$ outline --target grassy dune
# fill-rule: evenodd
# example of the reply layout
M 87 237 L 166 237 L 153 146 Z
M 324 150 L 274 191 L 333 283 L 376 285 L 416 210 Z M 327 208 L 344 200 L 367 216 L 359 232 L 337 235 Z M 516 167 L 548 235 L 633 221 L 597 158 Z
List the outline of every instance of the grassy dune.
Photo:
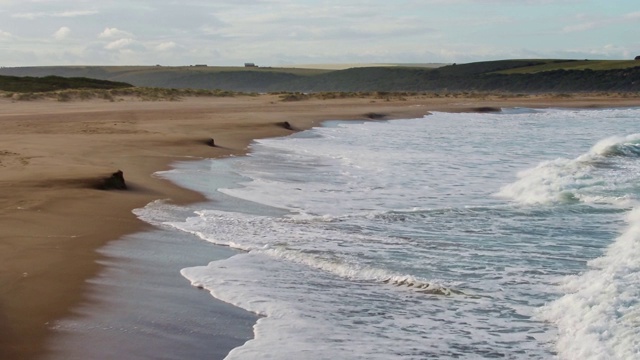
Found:
M 60 102 L 90 100 L 95 99 L 113 102 L 122 101 L 129 99 L 135 99 L 143 101 L 178 101 L 185 97 L 231 97 L 239 95 L 250 96 L 255 95 L 250 93 L 239 93 L 230 91 L 222 90 L 186 89 L 175 89 L 140 87 L 130 87 L 128 88 L 102 89 L 89 89 L 85 88 L 77 89 L 68 89 L 51 91 L 35 92 L 18 92 L 4 91 L 0 90 L 0 97 L 8 98 L 18 101 L 45 100 L 55 100 Z
M 32 77 L 4 76 L 0 75 L 0 90 L 4 91 L 25 93 L 28 92 L 43 92 L 67 89 L 116 89 L 132 87 L 134 86 L 128 83 L 86 78 L 87 77 L 74 77 L 70 78 L 58 76 Z

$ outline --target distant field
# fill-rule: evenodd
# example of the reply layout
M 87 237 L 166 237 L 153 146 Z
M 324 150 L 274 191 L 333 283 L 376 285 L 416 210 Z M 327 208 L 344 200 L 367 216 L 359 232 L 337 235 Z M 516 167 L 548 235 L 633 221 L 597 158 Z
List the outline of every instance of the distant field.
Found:
M 563 70 L 584 70 L 588 69 L 596 71 L 607 70 L 625 69 L 640 66 L 640 61 L 636 60 L 569 60 L 565 61 L 559 60 L 540 60 L 545 63 L 539 65 L 529 66 L 506 70 L 497 72 L 503 74 L 529 74 L 548 71 Z
M 78 77 L 122 82 L 142 87 L 177 89 L 200 89 L 255 93 L 278 92 L 371 92 L 376 91 L 403 92 L 493 91 L 530 93 L 535 92 L 582 92 L 593 91 L 640 92 L 640 61 L 628 60 L 510 59 L 503 60 L 453 64 L 449 65 L 423 63 L 405 64 L 323 64 L 289 65 L 285 67 L 201 66 L 63 66 L 0 68 L 0 75 L 42 77 L 53 75 L 68 78 Z
M 444 63 L 346 63 L 342 64 L 304 64 L 288 65 L 287 68 L 304 69 L 312 69 L 335 70 L 343 70 L 353 68 L 380 67 L 409 67 L 436 68 L 448 65 Z
M 209 73 L 232 72 L 264 72 L 266 71 L 292 74 L 302 76 L 312 76 L 328 72 L 328 69 L 312 68 L 278 67 L 258 67 L 224 66 L 105 66 L 100 68 L 110 73 L 117 73 L 121 74 L 128 73 L 165 73 L 169 72 L 182 73 Z

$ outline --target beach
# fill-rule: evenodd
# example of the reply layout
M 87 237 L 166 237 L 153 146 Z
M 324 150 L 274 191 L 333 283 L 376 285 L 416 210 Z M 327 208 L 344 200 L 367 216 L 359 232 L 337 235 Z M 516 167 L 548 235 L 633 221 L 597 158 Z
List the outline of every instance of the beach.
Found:
M 70 315 L 73 308 L 87 301 L 87 280 L 99 274 L 108 255 L 96 251 L 111 242 L 141 231 L 151 230 L 152 226 L 140 220 L 132 211 L 158 199 L 166 199 L 175 204 L 197 203 L 205 200 L 202 194 L 182 188 L 152 174 L 171 168 L 172 162 L 245 155 L 252 140 L 283 136 L 318 125 L 327 120 L 409 119 L 425 116 L 431 111 L 464 112 L 489 110 L 503 107 L 556 108 L 592 108 L 640 106 L 640 98 L 634 97 L 593 95 L 562 97 L 550 95 L 510 97 L 497 96 L 477 97 L 457 97 L 355 98 L 324 100 L 317 99 L 283 102 L 277 94 L 221 98 L 185 98 L 178 101 L 147 102 L 133 99 L 111 102 L 98 100 L 61 102 L 47 100 L 27 101 L 0 100 L 0 255 L 3 264 L 0 281 L 0 355 L 6 358 L 37 358 L 45 355 L 45 344 L 52 322 Z M 96 184 L 117 170 L 122 170 L 129 189 L 125 191 L 96 189 Z M 206 143 L 213 137 L 215 148 Z M 285 121 L 293 127 L 282 126 Z

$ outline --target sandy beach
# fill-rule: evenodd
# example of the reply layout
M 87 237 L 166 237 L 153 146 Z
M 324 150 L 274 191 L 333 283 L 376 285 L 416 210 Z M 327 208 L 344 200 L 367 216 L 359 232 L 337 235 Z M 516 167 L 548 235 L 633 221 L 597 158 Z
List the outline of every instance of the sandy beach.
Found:
M 102 269 L 98 262 L 106 256 L 95 251 L 114 240 L 150 228 L 130 211 L 157 199 L 168 199 L 178 205 L 203 201 L 202 195 L 153 176 L 155 172 L 169 168 L 174 161 L 244 155 L 253 139 L 282 136 L 317 125 L 326 120 L 417 118 L 434 111 L 476 111 L 492 107 L 571 107 L 579 108 L 640 106 L 640 97 L 608 96 L 585 96 L 456 97 L 409 97 L 401 99 L 357 98 L 323 100 L 317 99 L 283 102 L 276 94 L 222 98 L 204 97 L 162 102 L 145 102 L 134 99 L 112 102 L 101 100 L 59 102 L 52 100 L 22 101 L 0 100 L 0 260 L 3 264 L 0 273 L 0 358 L 37 358 L 43 355 L 52 322 L 69 315 L 71 309 L 87 299 L 87 281 Z M 129 189 L 125 191 L 96 189 L 101 180 L 117 170 L 122 170 Z M 206 144 L 209 138 L 215 139 L 215 148 Z M 288 122 L 294 129 L 283 128 L 282 122 Z

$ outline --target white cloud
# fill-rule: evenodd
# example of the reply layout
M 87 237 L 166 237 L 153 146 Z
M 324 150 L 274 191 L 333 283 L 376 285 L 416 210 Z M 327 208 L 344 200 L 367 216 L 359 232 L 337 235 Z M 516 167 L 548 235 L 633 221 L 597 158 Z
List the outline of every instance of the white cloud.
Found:
M 640 18 L 640 10 L 629 0 L 602 12 L 600 0 L 402 0 L 403 7 L 386 0 L 314 0 L 310 1 L 254 0 L 181 1 L 173 0 L 140 1 L 0 0 L 0 35 L 3 65 L 64 63 L 83 64 L 154 64 L 160 62 L 164 64 L 205 63 L 218 65 L 239 64 L 250 61 L 266 65 L 308 62 L 456 62 L 517 57 L 621 58 L 627 50 L 603 47 L 608 41 L 636 52 L 640 43 L 633 34 Z
M 587 31 L 598 27 L 603 24 L 595 22 L 586 22 L 588 23 L 584 23 L 566 26 L 562 29 L 564 33 L 578 32 Z
M 127 37 L 132 37 L 132 34 L 128 32 L 114 28 L 105 28 L 105 30 L 98 35 L 99 38 L 110 39 L 108 38 Z
M 62 40 L 68 37 L 71 32 L 70 28 L 64 26 L 60 28 L 53 34 L 53 37 L 57 40 Z
M 566 26 L 561 30 L 566 33 L 589 31 L 589 30 L 598 29 L 610 26 L 635 22 L 640 19 L 640 11 L 638 12 L 633 12 L 617 16 L 606 16 L 596 17 L 593 15 L 579 14 L 574 18 L 583 22 Z
M 172 49 L 176 47 L 176 43 L 172 41 L 168 41 L 170 42 L 164 42 L 159 44 L 155 46 L 155 49 L 158 51 L 167 51 Z
M 0 28 L 0 40 L 4 40 L 9 39 L 12 37 L 12 34 L 8 32 L 4 31 L 3 32 Z
M 89 10 L 83 11 L 72 11 L 50 12 L 51 13 L 45 12 L 36 12 L 22 13 L 18 13 L 11 15 L 14 18 L 19 18 L 31 20 L 34 20 L 38 18 L 50 17 L 54 18 L 59 17 L 75 17 L 93 15 L 98 13 L 97 11 Z
M 626 14 L 625 17 L 627 19 L 632 20 L 636 20 L 640 19 L 640 11 L 636 12 L 634 12 Z
M 18 13 L 11 15 L 14 18 L 21 18 L 31 20 L 37 19 L 35 18 L 46 16 L 46 13 L 45 13 L 39 12 L 41 13 Z
M 107 44 L 104 48 L 108 50 L 111 50 L 122 49 L 134 43 L 134 40 L 130 38 L 121 38 L 123 39 L 116 40 Z
M 86 16 L 93 15 L 98 13 L 98 11 L 90 10 L 81 10 L 79 11 L 66 11 L 54 13 L 51 15 L 54 17 L 71 17 Z

